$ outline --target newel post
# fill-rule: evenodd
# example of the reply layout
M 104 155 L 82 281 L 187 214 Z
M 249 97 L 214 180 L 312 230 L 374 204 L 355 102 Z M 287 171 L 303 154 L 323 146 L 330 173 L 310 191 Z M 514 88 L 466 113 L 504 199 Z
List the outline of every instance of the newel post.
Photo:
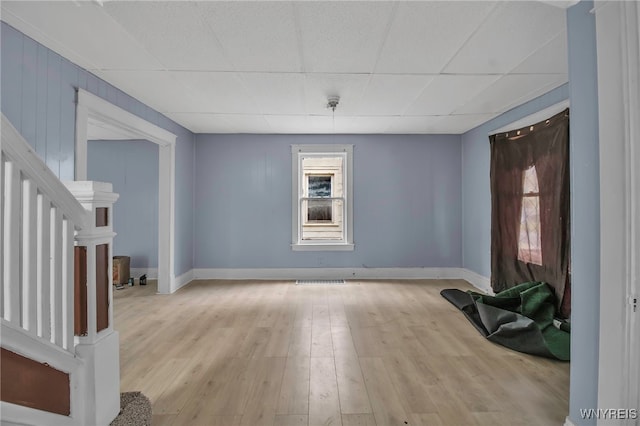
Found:
M 118 415 L 120 407 L 119 336 L 113 327 L 112 254 L 113 239 L 116 235 L 113 231 L 113 204 L 118 198 L 118 194 L 112 192 L 112 184 L 108 183 L 88 181 L 65 182 L 67 187 L 88 213 L 90 217 L 87 227 L 76 232 L 75 239 L 75 312 L 74 323 L 76 356 L 84 361 L 84 420 L 85 424 L 100 425 L 107 425 Z

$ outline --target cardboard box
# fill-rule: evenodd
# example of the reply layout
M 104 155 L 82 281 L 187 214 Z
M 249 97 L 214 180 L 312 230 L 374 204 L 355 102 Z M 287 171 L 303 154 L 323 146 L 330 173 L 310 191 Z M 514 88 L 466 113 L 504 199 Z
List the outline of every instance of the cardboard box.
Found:
M 113 284 L 127 284 L 130 277 L 130 256 L 113 256 L 113 269 L 112 273 L 113 277 Z

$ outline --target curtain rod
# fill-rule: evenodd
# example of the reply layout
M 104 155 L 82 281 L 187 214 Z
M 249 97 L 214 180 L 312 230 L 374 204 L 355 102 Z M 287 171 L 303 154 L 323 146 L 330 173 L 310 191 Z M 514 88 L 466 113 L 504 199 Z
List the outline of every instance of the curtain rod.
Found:
M 514 130 L 532 125 L 544 120 L 558 113 L 567 108 L 569 108 L 570 104 L 569 100 L 567 99 L 536 112 L 514 121 L 494 130 L 488 132 L 488 135 L 492 135 L 498 133 L 502 133 Z

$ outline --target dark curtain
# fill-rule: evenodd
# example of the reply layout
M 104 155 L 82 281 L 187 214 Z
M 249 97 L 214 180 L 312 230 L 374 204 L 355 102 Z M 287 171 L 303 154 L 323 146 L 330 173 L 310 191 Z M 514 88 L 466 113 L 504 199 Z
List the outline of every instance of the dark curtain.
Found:
M 498 292 L 528 281 L 544 281 L 551 285 L 555 292 L 561 315 L 568 317 L 570 313 L 570 240 L 569 153 L 569 109 L 548 119 L 528 127 L 490 136 L 491 156 L 490 182 L 492 199 L 491 232 L 491 279 L 493 291 Z M 518 259 L 518 245 L 523 194 L 523 180 L 525 171 L 534 165 L 536 169 L 539 189 L 540 223 L 540 240 L 542 252 L 542 265 L 524 262 Z

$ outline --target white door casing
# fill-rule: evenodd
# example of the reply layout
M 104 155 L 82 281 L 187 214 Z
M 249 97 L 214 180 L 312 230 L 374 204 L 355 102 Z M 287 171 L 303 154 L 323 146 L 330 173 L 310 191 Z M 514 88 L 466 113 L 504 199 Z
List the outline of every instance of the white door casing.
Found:
M 632 300 L 638 297 L 640 273 L 640 157 L 640 31 L 640 8 L 637 2 L 596 1 L 595 11 L 597 36 L 599 131 L 600 151 L 601 254 L 598 409 L 640 409 L 640 307 L 634 308 Z M 616 424 L 640 425 L 640 418 L 618 419 Z
M 120 129 L 124 132 L 131 135 L 131 139 L 145 139 L 158 145 L 159 149 L 159 186 L 158 209 L 158 293 L 168 294 L 175 291 L 175 274 L 174 270 L 175 246 L 175 153 L 176 135 L 116 106 L 105 100 L 82 89 L 78 89 L 77 95 L 75 147 L 75 180 L 87 180 L 87 137 L 89 120 L 95 120 Z

